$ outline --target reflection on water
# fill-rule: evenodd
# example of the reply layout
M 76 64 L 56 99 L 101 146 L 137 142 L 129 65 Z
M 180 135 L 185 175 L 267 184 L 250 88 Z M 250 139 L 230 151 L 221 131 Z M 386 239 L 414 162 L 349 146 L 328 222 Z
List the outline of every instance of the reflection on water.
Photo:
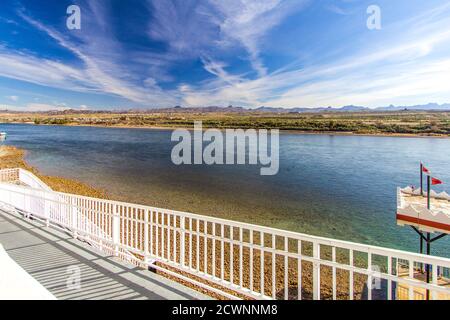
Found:
M 170 158 L 171 148 L 177 143 L 170 140 L 171 131 L 161 130 L 19 125 L 8 124 L 1 127 L 1 131 L 8 131 L 8 143 L 28 150 L 27 160 L 46 174 L 75 178 L 106 190 L 116 198 L 133 202 L 233 219 L 318 235 L 391 247 L 417 251 L 419 242 L 415 232 L 395 225 L 396 187 L 418 183 L 418 164 L 421 159 L 432 169 L 434 174 L 444 181 L 450 182 L 450 140 L 444 139 L 284 134 L 280 135 L 280 170 L 277 176 L 259 176 L 259 166 L 236 165 L 232 166 L 212 166 L 200 165 L 174 166 Z M 433 245 L 433 254 L 450 256 L 450 242 L 447 237 Z

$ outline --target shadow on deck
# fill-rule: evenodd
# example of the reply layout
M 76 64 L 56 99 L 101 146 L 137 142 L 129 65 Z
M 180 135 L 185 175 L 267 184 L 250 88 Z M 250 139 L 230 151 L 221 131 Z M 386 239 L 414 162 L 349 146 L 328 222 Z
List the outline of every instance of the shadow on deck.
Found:
M 209 299 L 209 298 L 191 289 L 151 272 L 124 263 L 114 258 L 94 250 L 88 245 L 74 239 L 69 235 L 53 229 L 45 227 L 41 224 L 14 214 L 0 210 L 0 242 L 4 247 L 9 256 L 13 259 L 26 271 L 39 282 L 58 299 L 93 299 L 97 300 L 110 299 L 151 299 L 155 300 L 176 299 Z

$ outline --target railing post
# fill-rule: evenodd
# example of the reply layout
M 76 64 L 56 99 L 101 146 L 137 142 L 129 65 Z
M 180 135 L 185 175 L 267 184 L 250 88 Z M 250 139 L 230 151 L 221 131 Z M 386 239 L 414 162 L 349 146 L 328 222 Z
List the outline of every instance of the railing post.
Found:
M 368 253 L 368 270 L 367 289 L 367 300 L 372 300 L 373 278 L 372 273 L 373 272 L 372 259 L 372 255 L 369 251 Z
M 50 219 L 49 221 L 50 215 L 50 208 L 48 202 L 46 198 L 46 196 L 44 193 L 44 215 L 46 223 L 46 227 L 49 227 L 50 225 Z
M 184 216 L 180 216 L 180 226 L 181 230 L 180 239 L 180 262 L 182 267 L 186 266 L 185 265 L 185 234 L 186 236 L 185 223 L 186 217 Z M 198 265 L 198 260 L 197 263 Z
M 349 272 L 349 300 L 354 300 L 354 274 L 353 270 L 354 264 L 354 254 L 353 249 L 350 249 L 349 252 L 349 265 L 351 269 Z
M 150 255 L 149 250 L 149 214 L 148 209 L 145 209 L 144 214 L 144 246 L 145 260 L 147 260 L 147 256 L 149 256 Z
M 434 286 L 438 286 L 438 265 L 436 264 L 432 264 L 431 269 L 432 267 L 432 283 Z M 438 296 L 436 290 L 434 290 L 431 292 L 431 296 L 432 300 L 437 300 L 438 298 Z
M 315 260 L 313 263 L 313 300 L 320 300 L 320 263 L 316 260 L 320 260 L 320 244 L 318 243 L 313 243 L 313 256 Z
M 77 233 L 78 227 L 78 209 L 76 205 L 76 198 L 71 198 L 71 202 L 70 200 L 71 206 L 71 223 L 73 231 L 73 237 L 76 239 L 78 236 L 78 231 Z
M 112 235 L 114 247 L 114 255 L 118 257 L 119 252 L 120 236 L 120 217 L 117 211 L 117 206 L 115 203 L 113 206 L 113 211 L 112 230 Z
M 392 291 L 392 280 L 390 279 L 388 280 L 387 281 L 387 300 L 393 300 Z M 387 265 L 387 273 L 389 276 L 392 275 L 392 257 L 390 256 L 388 256 Z
M 29 206 L 29 201 L 27 201 L 27 198 L 25 194 L 23 195 L 24 211 L 24 217 L 27 217 L 31 211 L 30 204 Z

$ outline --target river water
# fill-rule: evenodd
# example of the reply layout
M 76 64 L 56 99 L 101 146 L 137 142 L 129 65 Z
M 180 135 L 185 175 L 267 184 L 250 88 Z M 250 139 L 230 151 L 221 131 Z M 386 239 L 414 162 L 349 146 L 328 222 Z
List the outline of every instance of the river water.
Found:
M 397 186 L 419 185 L 419 161 L 424 160 L 435 176 L 450 183 L 450 139 L 322 135 L 306 135 L 294 133 L 281 133 L 280 138 L 280 172 L 274 176 L 260 176 L 259 166 L 239 165 L 222 166 L 192 165 L 175 166 L 171 160 L 171 150 L 176 143 L 171 141 L 171 130 L 24 125 L 14 124 L 3 124 L 0 129 L 8 133 L 7 144 L 27 149 L 27 161 L 45 174 L 74 178 L 105 190 L 115 198 L 132 202 L 238 220 L 322 236 L 413 251 L 418 251 L 419 238 L 410 228 L 397 226 L 395 220 Z M 450 257 L 450 237 L 434 242 L 432 254 Z M 439 191 L 446 189 L 445 185 L 435 189 Z

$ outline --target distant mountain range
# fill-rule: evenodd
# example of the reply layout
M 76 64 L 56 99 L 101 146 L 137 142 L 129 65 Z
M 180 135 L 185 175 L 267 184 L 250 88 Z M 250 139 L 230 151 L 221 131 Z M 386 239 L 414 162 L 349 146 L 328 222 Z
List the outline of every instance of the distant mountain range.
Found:
M 193 112 L 247 112 L 251 111 L 258 112 L 287 113 L 311 113 L 334 112 L 370 112 L 407 111 L 409 110 L 414 111 L 450 111 L 450 103 L 444 104 L 430 103 L 425 105 L 405 106 L 396 106 L 392 105 L 384 107 L 372 108 L 361 106 L 350 105 L 341 107 L 318 107 L 314 108 L 302 107 L 294 108 L 272 107 L 268 107 L 262 106 L 258 108 L 252 109 L 241 107 L 232 106 L 224 107 L 213 106 L 192 108 L 186 107 L 178 107 L 162 109 L 151 109 L 146 111 L 151 112 L 184 112 L 188 113 Z M 137 112 L 139 110 L 133 110 Z
M 381 107 L 376 109 L 376 110 L 387 111 L 395 111 L 407 109 L 408 110 L 421 110 L 428 111 L 433 110 L 440 111 L 444 110 L 445 111 L 449 111 L 450 109 L 450 104 L 448 103 L 444 104 L 430 103 L 425 105 L 405 106 L 401 107 L 399 106 L 395 106 L 391 105 L 387 107 Z
M 311 113 L 318 112 L 316 113 L 325 112 L 359 112 L 390 111 L 401 111 L 405 110 L 420 111 L 450 111 L 450 103 L 444 104 L 430 103 L 425 105 L 405 106 L 397 106 L 391 105 L 386 107 L 370 108 L 362 106 L 358 106 L 350 105 L 337 108 L 329 107 L 307 108 L 289 108 L 291 109 L 284 108 L 262 107 L 255 109 L 256 111 L 265 112 L 275 112 L 280 113 L 284 112 L 293 113 Z
M 272 107 L 267 107 L 263 106 L 253 109 L 235 106 L 221 107 L 217 106 L 197 107 L 181 107 L 179 106 L 171 108 L 157 109 L 148 109 L 144 110 L 140 109 L 129 110 L 126 112 L 146 112 L 150 113 L 161 112 L 169 112 L 190 113 L 203 112 L 201 113 L 222 112 L 238 113 L 247 112 L 257 112 L 280 113 L 311 113 L 334 112 L 370 112 L 409 111 L 407 110 L 416 111 L 450 111 L 450 103 L 444 104 L 430 103 L 425 105 L 405 106 L 396 106 L 392 105 L 384 107 L 372 108 L 351 105 L 340 107 L 318 107 L 314 108 L 302 107 L 294 108 Z
M 284 108 L 278 107 L 280 108 L 268 107 L 260 107 L 254 110 L 261 112 L 265 112 L 288 113 L 316 113 L 325 112 L 356 112 L 369 111 L 372 110 L 366 107 L 359 106 L 355 106 L 346 106 L 338 108 L 328 107 L 306 108 L 307 107 L 297 108 Z
M 114 110 L 89 110 L 69 109 L 61 111 L 29 112 L 23 111 L 26 113 L 62 114 L 78 114 L 101 113 L 122 113 L 126 114 L 133 113 L 210 113 L 218 112 L 225 113 L 246 113 L 251 112 L 284 113 L 314 113 L 337 112 L 379 112 L 402 111 L 450 111 L 450 103 L 440 104 L 434 103 L 430 103 L 425 105 L 405 106 L 396 106 L 392 105 L 384 107 L 372 108 L 351 105 L 340 107 L 318 107 L 314 108 L 300 107 L 296 108 L 268 107 L 262 106 L 258 108 L 252 109 L 234 106 L 222 107 L 217 106 L 195 107 L 182 107 L 178 106 L 169 108 L 149 108 Z M 0 112 L 21 113 L 20 111 L 3 109 L 0 104 Z

